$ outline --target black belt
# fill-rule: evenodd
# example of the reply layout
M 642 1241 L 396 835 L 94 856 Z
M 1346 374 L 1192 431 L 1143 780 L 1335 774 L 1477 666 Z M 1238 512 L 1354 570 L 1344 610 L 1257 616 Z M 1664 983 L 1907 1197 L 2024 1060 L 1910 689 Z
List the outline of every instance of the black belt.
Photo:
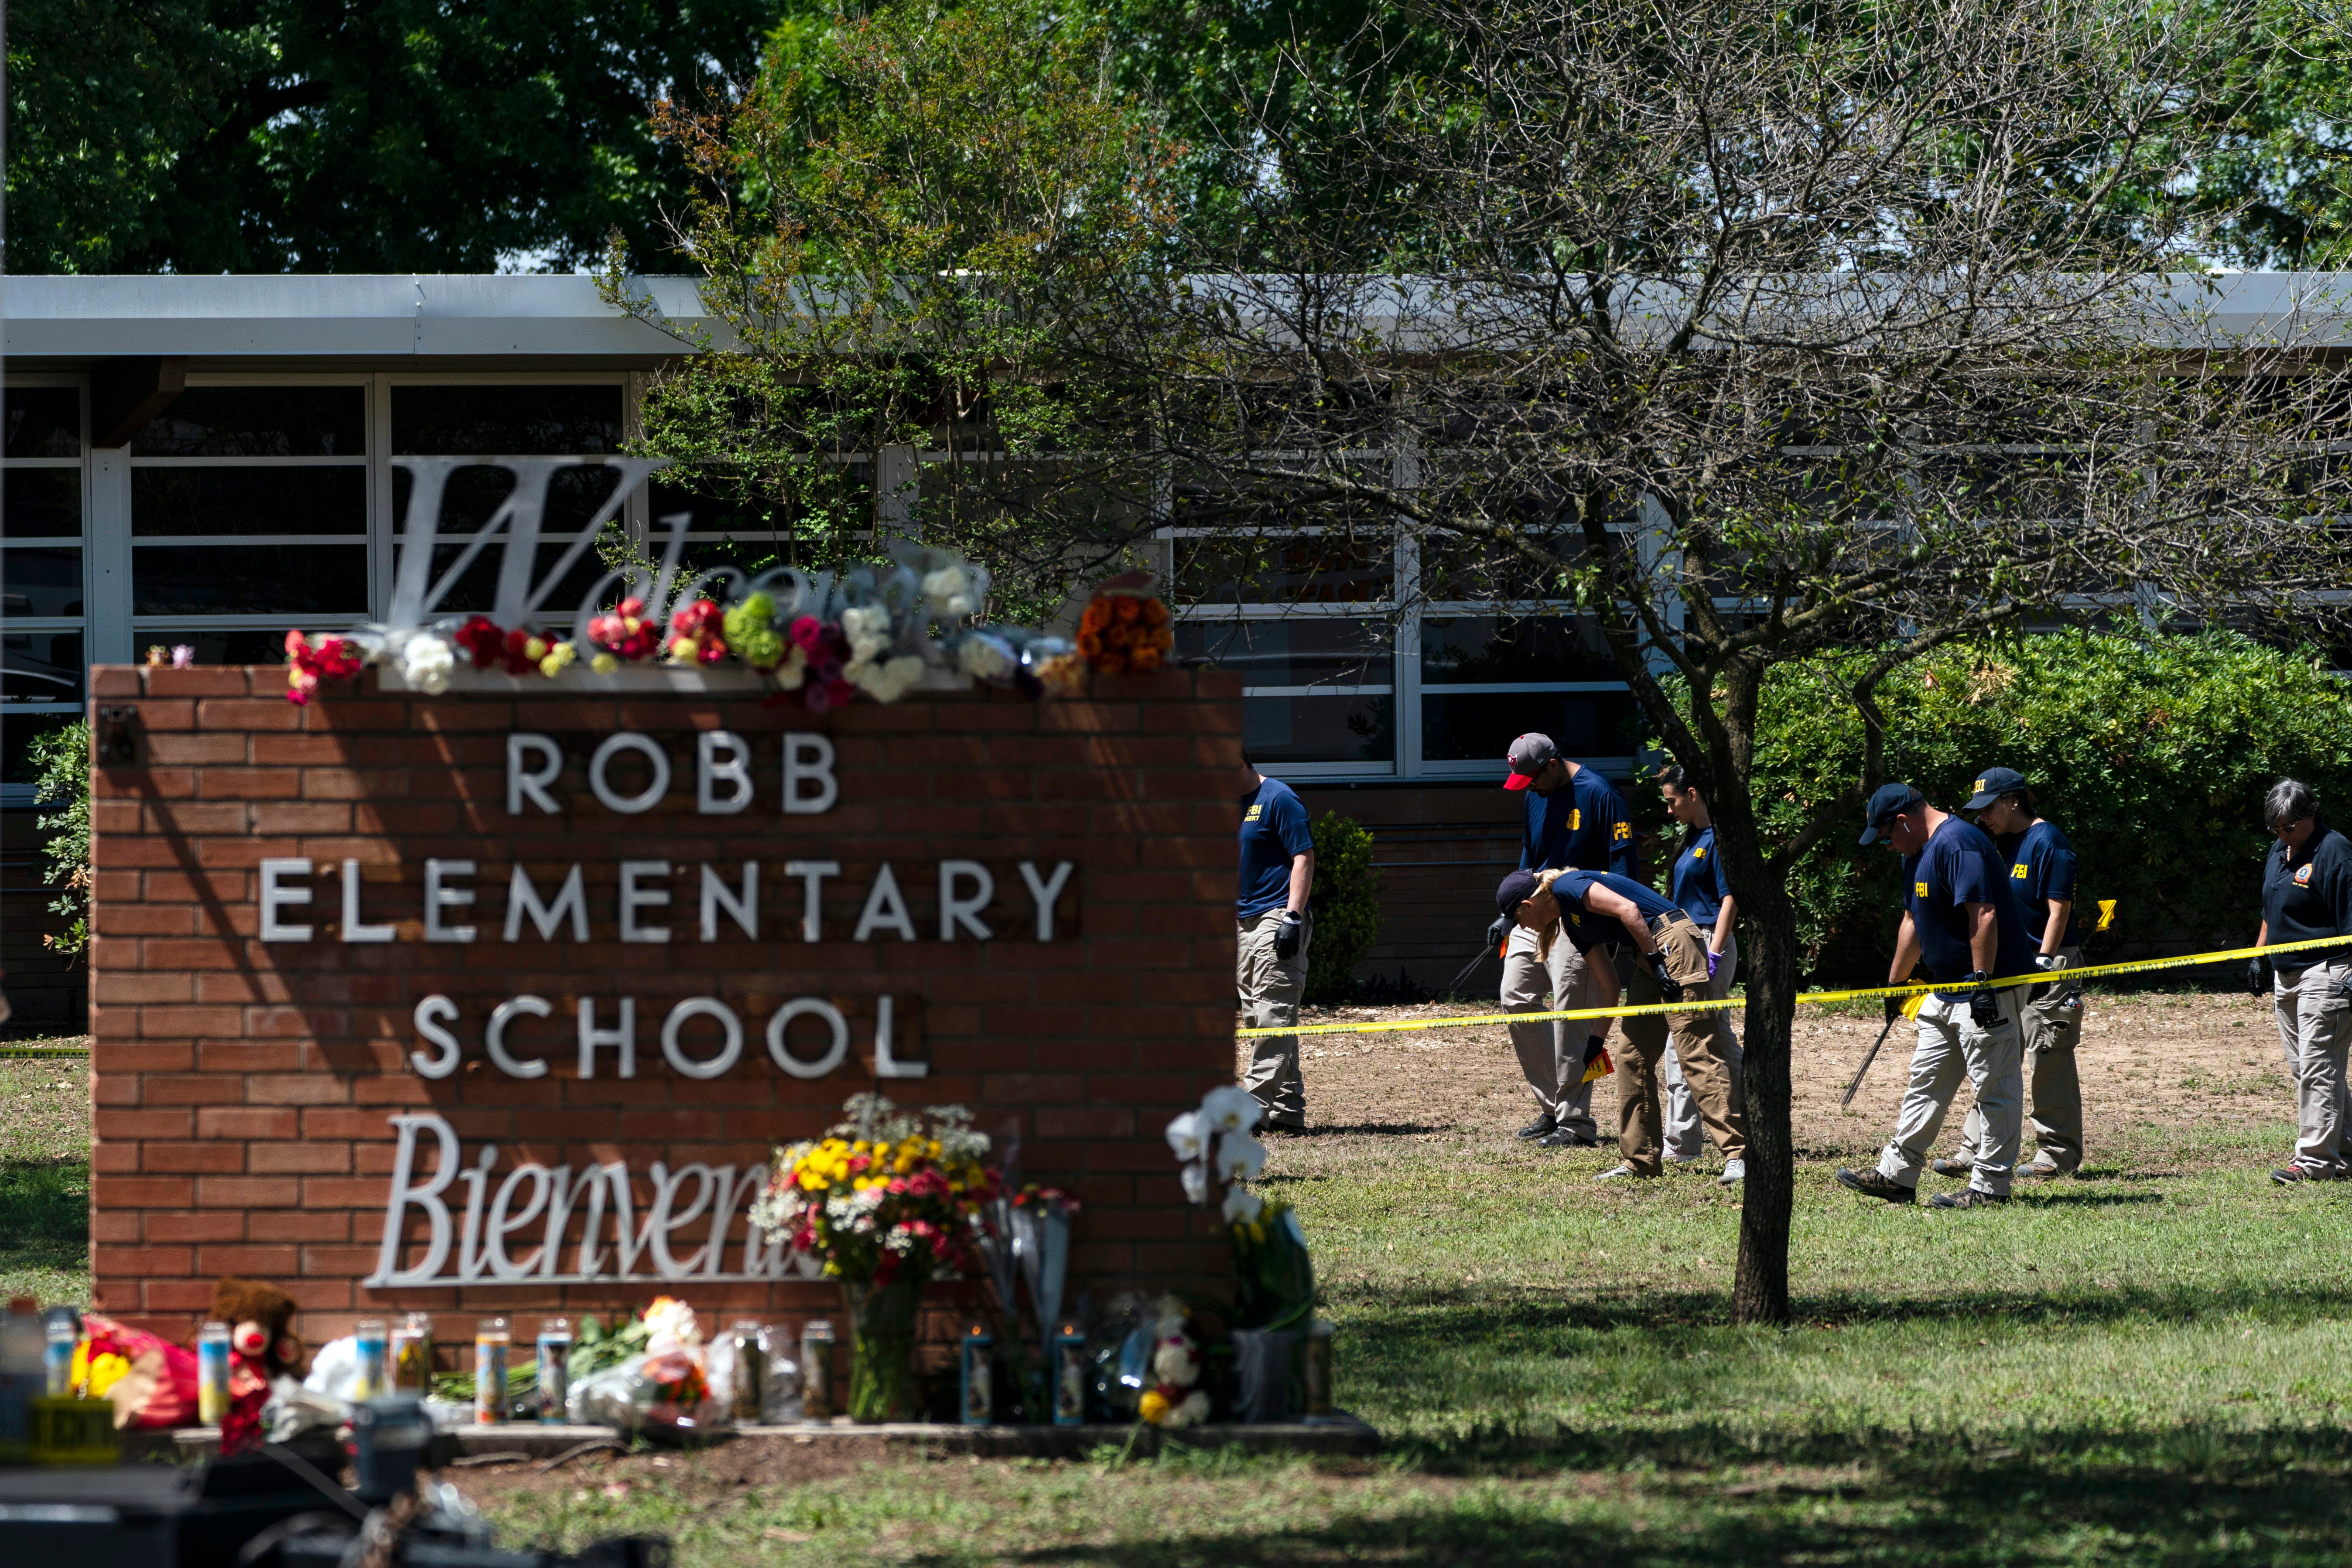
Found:
M 1654 936 L 1662 936 L 1668 928 L 1677 923 L 1696 925 L 1686 912 L 1677 910 L 1664 915 L 1650 918 L 1646 927 Z

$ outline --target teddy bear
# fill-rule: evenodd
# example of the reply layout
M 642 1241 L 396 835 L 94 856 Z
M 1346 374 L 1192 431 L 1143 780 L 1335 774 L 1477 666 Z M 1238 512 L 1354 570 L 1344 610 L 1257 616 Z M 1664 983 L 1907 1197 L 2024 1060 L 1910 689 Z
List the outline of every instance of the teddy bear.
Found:
M 221 1453 L 232 1454 L 259 1443 L 260 1415 L 277 1379 L 295 1380 L 302 1355 L 302 1343 L 290 1329 L 298 1306 L 289 1294 L 266 1282 L 226 1276 L 215 1282 L 212 1318 L 230 1327 L 230 1411 L 222 1422 Z

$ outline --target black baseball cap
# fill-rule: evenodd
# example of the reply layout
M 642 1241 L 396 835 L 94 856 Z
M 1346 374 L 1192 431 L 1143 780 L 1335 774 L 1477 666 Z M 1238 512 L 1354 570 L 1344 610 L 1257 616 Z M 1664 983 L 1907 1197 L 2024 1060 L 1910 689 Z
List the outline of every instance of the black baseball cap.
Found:
M 1866 809 L 1866 828 L 1858 840 L 1858 845 L 1868 846 L 1877 841 L 1885 829 L 1895 816 L 1925 804 L 1923 795 L 1910 784 L 1899 783 L 1890 783 L 1881 786 L 1871 797 Z
M 2005 795 L 2024 791 L 2029 784 L 2022 774 L 2014 770 L 1996 767 L 1987 770 L 1974 781 L 1974 795 L 1965 803 L 1963 809 L 1972 811 L 1981 810 Z
M 1507 915 L 1515 914 L 1519 905 L 1536 894 L 1540 886 L 1540 879 L 1535 871 L 1518 868 L 1504 878 L 1496 889 L 1496 900 L 1499 912 Z

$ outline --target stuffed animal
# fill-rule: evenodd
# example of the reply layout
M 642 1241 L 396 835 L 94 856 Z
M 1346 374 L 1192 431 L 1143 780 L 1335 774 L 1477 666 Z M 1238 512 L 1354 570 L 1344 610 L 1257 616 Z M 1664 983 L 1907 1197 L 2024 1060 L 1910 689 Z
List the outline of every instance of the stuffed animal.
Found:
M 214 1320 L 230 1326 L 230 1410 L 222 1422 L 221 1453 L 236 1454 L 260 1442 L 259 1418 L 276 1379 L 293 1380 L 303 1352 L 300 1342 L 290 1331 L 297 1306 L 291 1297 L 268 1283 L 226 1276 L 216 1282 L 213 1308 Z
M 263 1377 L 298 1374 L 304 1347 L 290 1328 L 298 1308 L 292 1298 L 274 1286 L 260 1281 L 225 1276 L 215 1283 L 212 1318 L 230 1326 L 232 1352 L 250 1363 Z

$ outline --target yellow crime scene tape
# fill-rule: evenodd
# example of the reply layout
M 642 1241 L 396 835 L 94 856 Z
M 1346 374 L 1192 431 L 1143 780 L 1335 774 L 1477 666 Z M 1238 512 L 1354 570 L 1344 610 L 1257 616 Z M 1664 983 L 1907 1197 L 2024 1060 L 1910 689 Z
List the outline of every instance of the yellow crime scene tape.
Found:
M 1924 983 L 1800 994 L 1794 1003 L 1804 1005 L 1896 995 L 1906 996 L 2040 984 L 2116 974 L 2143 973 L 2352 944 L 2352 935 L 2295 942 L 2222 950 L 2186 955 L 2110 963 L 2054 972 L 2036 970 L 2029 973 L 1979 982 Z M 1236 1038 L 1409 1031 L 1489 1025 L 1616 1018 L 1717 1010 L 1746 1006 L 1745 996 L 1656 1004 L 1539 1012 L 1496 1013 L 1423 1019 L 1236 1029 Z

